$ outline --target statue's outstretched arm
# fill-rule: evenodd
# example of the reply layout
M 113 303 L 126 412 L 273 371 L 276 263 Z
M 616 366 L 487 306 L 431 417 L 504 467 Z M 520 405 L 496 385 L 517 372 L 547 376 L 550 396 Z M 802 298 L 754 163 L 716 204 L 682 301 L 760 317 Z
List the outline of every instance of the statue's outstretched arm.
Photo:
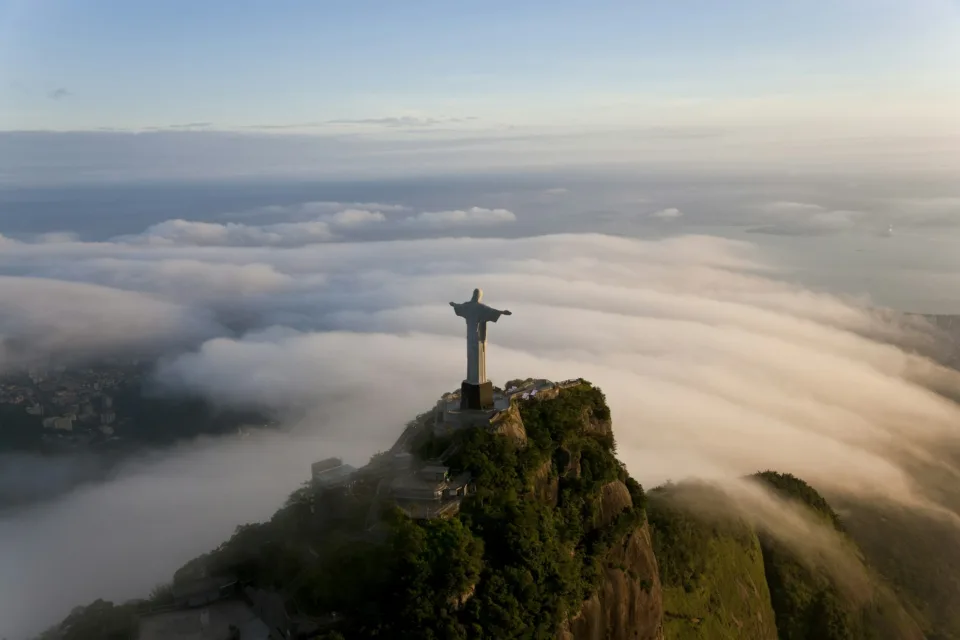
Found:
M 508 316 L 512 315 L 512 312 L 508 310 L 503 310 L 501 313 Z

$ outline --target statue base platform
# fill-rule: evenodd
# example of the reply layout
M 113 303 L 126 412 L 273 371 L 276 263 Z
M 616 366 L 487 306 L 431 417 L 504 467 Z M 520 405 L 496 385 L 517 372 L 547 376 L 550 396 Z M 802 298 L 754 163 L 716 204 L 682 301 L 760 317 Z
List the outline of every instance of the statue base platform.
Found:
M 488 410 L 494 408 L 494 396 L 492 383 L 488 381 L 480 384 L 474 384 L 464 381 L 461 386 L 460 409 L 464 411 L 469 410 Z

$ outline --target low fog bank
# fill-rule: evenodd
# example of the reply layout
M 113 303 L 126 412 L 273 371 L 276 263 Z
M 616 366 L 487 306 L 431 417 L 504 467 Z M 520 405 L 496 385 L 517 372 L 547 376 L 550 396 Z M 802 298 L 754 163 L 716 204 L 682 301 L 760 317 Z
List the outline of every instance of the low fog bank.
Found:
M 28 340 L 27 320 L 42 318 L 51 332 L 69 332 L 69 347 L 80 353 L 90 345 L 155 343 L 173 325 L 142 323 L 122 309 L 140 308 L 143 297 L 182 310 L 186 318 L 242 318 L 246 331 L 209 336 L 185 331 L 190 347 L 163 358 L 154 375 L 168 388 L 198 392 L 228 406 L 258 406 L 301 417 L 282 432 L 209 440 L 126 462 L 111 481 L 83 487 L 58 501 L 0 516 L 0 544 L 13 552 L 0 559 L 0 634 L 15 638 L 58 620 L 73 606 L 100 597 L 120 600 L 143 595 L 191 557 L 213 548 L 242 523 L 267 518 L 308 475 L 311 461 L 338 454 L 357 465 L 391 444 L 407 420 L 431 406 L 440 393 L 457 388 L 464 372 L 463 323 L 446 304 L 467 299 L 476 285 L 485 288 L 485 302 L 514 314 L 489 327 L 488 373 L 497 384 L 516 377 L 587 378 L 605 390 L 612 409 L 619 456 L 645 486 L 691 478 L 722 480 L 769 468 L 798 475 L 820 489 L 921 507 L 930 501 L 908 471 L 920 463 L 956 472 L 940 454 L 944 443 L 957 442 L 960 408 L 945 396 L 960 396 L 960 375 L 915 352 L 938 350 L 932 329 L 921 321 L 871 309 L 867 302 L 824 295 L 776 279 L 777 266 L 748 243 L 697 235 L 645 242 L 586 233 L 516 239 L 457 238 L 294 246 L 202 246 L 168 237 L 161 243 L 16 243 L 0 255 L 0 270 L 54 279 L 59 286 L 109 287 L 113 313 L 102 315 L 96 335 L 75 331 L 43 296 L 32 296 L 0 318 L 3 338 Z M 62 348 L 65 342 L 52 335 L 29 343 L 39 352 Z

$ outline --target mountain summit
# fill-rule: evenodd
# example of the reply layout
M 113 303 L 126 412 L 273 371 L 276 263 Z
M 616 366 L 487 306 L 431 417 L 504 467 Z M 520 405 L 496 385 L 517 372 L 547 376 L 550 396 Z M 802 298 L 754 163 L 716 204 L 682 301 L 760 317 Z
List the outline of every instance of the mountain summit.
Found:
M 77 610 L 48 636 L 66 640 L 200 638 L 353 638 L 642 640 L 701 638 L 819 640 L 945 637 L 931 634 L 923 617 L 873 570 L 827 501 L 809 485 L 791 475 L 765 471 L 749 480 L 797 509 L 836 539 L 849 567 L 868 581 L 854 591 L 833 571 L 768 530 L 750 524 L 714 486 L 685 483 L 656 488 L 648 496 L 617 459 L 610 412 L 602 391 L 583 379 L 559 383 L 532 379 L 512 381 L 493 393 L 493 407 L 482 411 L 462 408 L 457 390 L 407 424 L 394 446 L 357 470 L 334 458 L 315 463 L 311 480 L 295 492 L 268 522 L 240 526 L 231 539 L 177 571 L 171 584 L 157 589 L 149 599 L 117 606 L 101 601 Z

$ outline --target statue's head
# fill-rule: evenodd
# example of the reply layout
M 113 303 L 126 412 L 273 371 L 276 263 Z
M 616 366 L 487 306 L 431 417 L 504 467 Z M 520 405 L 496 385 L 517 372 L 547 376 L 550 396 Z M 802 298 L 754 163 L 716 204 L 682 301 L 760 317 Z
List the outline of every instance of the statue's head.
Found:
M 479 302 L 482 300 L 483 294 L 482 290 L 480 288 L 476 288 L 473 293 L 472 300 L 474 302 Z

